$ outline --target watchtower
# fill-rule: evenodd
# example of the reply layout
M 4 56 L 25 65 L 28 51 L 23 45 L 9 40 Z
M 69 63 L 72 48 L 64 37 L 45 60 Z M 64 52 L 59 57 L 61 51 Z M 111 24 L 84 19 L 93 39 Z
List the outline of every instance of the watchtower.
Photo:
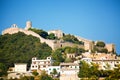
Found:
M 32 27 L 32 22 L 31 21 L 27 21 L 26 24 L 25 30 L 27 30 Z

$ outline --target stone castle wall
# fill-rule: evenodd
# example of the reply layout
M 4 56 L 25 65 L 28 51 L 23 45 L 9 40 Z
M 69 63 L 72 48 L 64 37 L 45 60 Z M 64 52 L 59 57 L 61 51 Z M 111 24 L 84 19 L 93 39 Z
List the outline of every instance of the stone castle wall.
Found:
M 68 42 L 64 42 L 56 41 L 54 43 L 54 47 L 55 49 L 63 47 L 74 47 L 83 48 L 84 50 L 84 45 L 80 45 Z
M 94 45 L 92 41 L 93 40 L 89 40 L 79 37 L 80 36 L 75 36 L 78 40 L 84 42 L 84 46 L 82 45 L 80 45 L 68 42 L 64 42 L 59 40 L 51 40 L 42 38 L 40 35 L 34 32 L 29 30 L 29 28 L 33 27 L 32 26 L 32 24 L 29 20 L 28 22 L 27 20 L 26 27 L 25 29 L 18 28 L 16 24 L 13 24 L 12 27 L 7 29 L 2 32 L 2 35 L 6 34 L 9 33 L 7 34 L 12 34 L 16 33 L 21 32 L 25 33 L 27 35 L 31 35 L 36 37 L 39 38 L 41 43 L 45 43 L 44 42 L 47 44 L 54 50 L 58 48 L 69 46 L 70 47 L 77 47 L 82 48 L 86 50 L 93 50 Z M 115 46 L 112 44 L 107 44 L 106 47 L 107 48 L 109 52 L 113 50 L 113 48 L 115 52 Z M 61 35 L 63 34 L 62 31 L 58 30 L 54 30 L 49 32 L 52 33 L 52 32 L 57 34 L 56 35 L 56 36 L 59 35 L 59 37 L 63 37 Z
M 20 32 L 22 32 L 26 34 L 27 35 L 31 35 L 40 39 L 40 42 L 43 43 L 45 42 L 46 43 L 53 49 L 54 49 L 54 40 L 48 40 L 43 38 L 36 33 L 32 31 L 21 29 L 16 27 L 13 27 L 9 28 L 3 31 L 2 34 L 2 35 L 7 34 L 14 34 Z
M 84 49 L 87 50 L 93 50 L 94 45 L 92 41 L 93 40 L 89 40 L 78 36 L 75 36 L 78 40 L 84 42 Z
M 64 43 L 59 41 L 46 39 L 43 38 L 38 34 L 32 31 L 28 30 L 21 29 L 16 27 L 13 27 L 9 28 L 3 31 L 2 34 L 2 35 L 7 34 L 14 34 L 20 32 L 22 32 L 26 34 L 27 35 L 31 35 L 40 39 L 40 42 L 43 43 L 45 42 L 47 44 L 54 50 L 58 48 L 69 46 L 71 47 L 76 46 L 78 46 L 80 48 L 85 48 L 83 46 L 79 45 L 73 43 L 65 42 Z
M 106 47 L 108 51 L 109 52 L 116 52 L 115 49 L 115 45 L 113 44 L 106 44 L 105 48 Z
M 54 50 L 58 48 L 69 46 L 70 47 L 76 47 L 76 46 L 80 48 L 84 48 L 84 46 L 82 45 L 80 45 L 68 42 L 64 42 L 53 40 L 45 39 L 43 38 L 38 34 L 34 32 L 27 29 L 26 31 L 26 29 L 22 29 L 17 27 L 13 27 L 9 28 L 3 31 L 2 34 L 2 35 L 7 34 L 14 34 L 20 32 L 22 32 L 26 34 L 27 35 L 31 35 L 40 39 L 40 42 L 43 43 L 45 42 L 47 44 Z

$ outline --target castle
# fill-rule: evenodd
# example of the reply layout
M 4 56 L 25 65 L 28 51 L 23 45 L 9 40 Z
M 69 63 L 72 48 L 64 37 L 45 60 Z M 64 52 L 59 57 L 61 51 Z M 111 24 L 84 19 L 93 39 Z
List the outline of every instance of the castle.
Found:
M 44 42 L 47 44 L 54 50 L 61 47 L 65 47 L 68 46 L 73 47 L 78 46 L 76 47 L 82 48 L 89 51 L 92 51 L 94 47 L 93 41 L 91 40 L 85 39 L 78 36 L 75 36 L 78 40 L 84 42 L 84 45 L 80 45 L 68 42 L 65 42 L 61 40 L 53 40 L 45 39 L 38 34 L 28 29 L 32 28 L 32 22 L 31 21 L 27 21 L 26 24 L 26 25 L 25 29 L 19 28 L 18 27 L 16 24 L 13 24 L 10 28 L 6 29 L 3 31 L 2 30 L 2 35 L 7 34 L 12 34 L 16 33 L 21 32 L 25 33 L 27 35 L 31 35 L 36 37 L 39 38 L 41 43 L 45 43 Z M 57 38 L 62 38 L 63 36 L 63 32 L 60 30 L 52 30 L 47 32 L 49 33 L 48 34 L 52 33 L 56 35 L 55 36 L 59 37 Z M 105 46 L 108 50 L 108 52 L 112 52 L 113 48 L 115 52 L 115 48 L 114 44 L 106 44 L 106 46 Z

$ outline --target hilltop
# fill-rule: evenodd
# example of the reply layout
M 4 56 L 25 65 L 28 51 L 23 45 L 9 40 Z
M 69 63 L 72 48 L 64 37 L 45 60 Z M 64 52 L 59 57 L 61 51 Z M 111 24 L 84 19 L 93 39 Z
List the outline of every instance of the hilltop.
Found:
M 22 32 L 27 35 L 31 35 L 35 37 L 39 38 L 39 39 L 41 43 L 45 43 L 49 45 L 52 49 L 52 50 L 56 50 L 56 49 L 69 46 L 70 47 L 75 47 L 82 48 L 86 51 L 93 52 L 99 52 L 112 53 L 116 53 L 115 46 L 114 44 L 106 44 L 105 42 L 101 41 L 94 41 L 83 38 L 75 35 L 67 34 L 61 31 L 62 30 L 57 30 L 45 31 L 41 29 L 38 29 L 32 28 L 32 23 L 31 21 L 27 21 L 26 24 L 26 25 L 25 29 L 18 28 L 16 24 L 14 24 L 9 28 L 3 31 L 2 34 L 2 35 L 9 34 L 16 34 L 14 33 Z
M 79 37 L 79 36 L 74 35 L 65 33 L 60 30 L 57 30 L 45 31 L 41 29 L 32 28 L 32 24 L 29 20 L 26 24 L 26 25 L 25 29 L 19 28 L 18 28 L 16 24 L 14 24 L 9 28 L 4 30 L 0 36 L 0 61 L 2 61 L 1 64 L 10 69 L 9 67 L 13 67 L 15 63 L 26 63 L 29 65 L 27 66 L 28 70 L 29 70 L 33 69 L 31 67 L 31 58 L 32 60 L 35 58 L 39 58 L 38 61 L 40 58 L 40 61 L 45 59 L 50 58 L 52 62 L 51 61 L 51 66 L 59 66 L 68 64 L 71 65 L 71 63 L 77 64 L 79 69 L 79 62 L 82 60 L 93 62 L 97 64 L 96 60 L 97 61 L 102 61 L 99 63 L 106 61 L 104 62 L 108 61 L 108 63 L 110 63 L 116 61 L 116 62 L 114 63 L 118 63 L 117 61 L 119 61 L 119 57 L 116 54 L 115 45 L 113 44 L 106 44 L 105 42 L 101 41 L 94 41 Z M 104 66 L 103 64 L 99 64 L 99 69 L 104 69 Z M 6 73 L 4 73 L 0 75 L 1 77 L 3 74 L 6 75 Z M 112 70 L 115 67 L 111 67 Z M 35 66 L 37 65 L 32 64 Z M 100 66 L 103 66 L 102 68 Z M 34 63 L 33 61 L 32 63 Z M 112 63 L 111 65 L 113 65 Z M 5 72 L 7 72 L 6 70 Z
M 35 56 L 41 59 L 45 59 L 46 57 L 51 56 L 56 60 L 55 65 L 59 65 L 60 62 L 69 61 L 74 61 L 74 59 L 72 60 L 66 60 L 66 58 L 67 54 L 72 53 L 76 53 L 74 54 L 78 56 L 85 52 L 96 53 L 116 54 L 115 49 L 115 48 L 114 44 L 107 44 L 102 41 L 94 41 L 83 38 L 73 35 L 64 33 L 60 30 L 57 30 L 45 31 L 41 29 L 38 29 L 32 28 L 32 24 L 29 20 L 27 23 L 26 21 L 26 25 L 25 29 L 18 28 L 16 24 L 13 24 L 10 28 L 6 29 L 3 31 L 1 36 L 0 37 L 0 54 L 1 60 L 5 60 L 2 62 L 5 63 L 9 66 L 13 65 L 13 63 L 24 62 L 30 63 L 31 62 L 30 59 Z M 62 53 L 65 53 L 63 56 Z

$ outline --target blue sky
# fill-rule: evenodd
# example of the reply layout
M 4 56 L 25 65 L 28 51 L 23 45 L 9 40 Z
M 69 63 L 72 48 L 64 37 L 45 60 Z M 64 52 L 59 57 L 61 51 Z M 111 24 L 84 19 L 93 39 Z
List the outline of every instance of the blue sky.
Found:
M 0 32 L 5 29 L 10 27 L 14 23 L 18 25 L 18 27 L 23 28 L 25 27 L 25 23 L 29 20 L 32 21 L 34 29 L 35 28 L 37 28 L 42 29 L 47 31 L 50 30 L 57 29 L 61 29 L 63 32 L 68 33 L 74 34 L 91 40 L 101 40 L 107 43 L 114 43 L 116 46 L 117 53 L 119 53 L 120 54 L 120 32 L 119 26 L 120 28 L 120 0 L 0 0 Z

